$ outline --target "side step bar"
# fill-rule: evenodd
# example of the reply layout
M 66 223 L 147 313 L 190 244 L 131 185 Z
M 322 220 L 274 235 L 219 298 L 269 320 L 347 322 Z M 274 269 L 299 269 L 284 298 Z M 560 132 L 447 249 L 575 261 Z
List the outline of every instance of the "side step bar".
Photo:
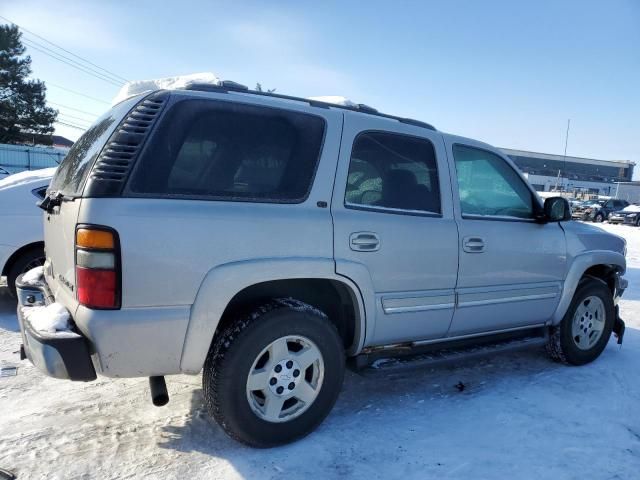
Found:
M 402 368 L 409 365 L 417 367 L 438 365 L 490 356 L 500 353 L 511 352 L 545 345 L 548 339 L 548 327 L 543 327 L 465 339 L 448 341 L 421 345 L 409 344 L 392 348 L 375 348 L 367 350 L 361 354 L 349 360 L 349 367 L 355 370 L 360 370 L 368 367 L 389 369 Z

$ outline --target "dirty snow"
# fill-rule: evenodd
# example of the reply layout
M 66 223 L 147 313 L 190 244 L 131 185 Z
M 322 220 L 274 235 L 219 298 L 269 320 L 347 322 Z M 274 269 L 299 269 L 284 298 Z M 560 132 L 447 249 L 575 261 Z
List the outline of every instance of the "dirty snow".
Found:
M 210 72 L 205 72 L 186 75 L 147 80 L 143 80 L 127 82 L 120 90 L 112 100 L 112 106 L 138 94 L 161 89 L 171 90 L 172 89 L 181 89 L 193 83 L 204 83 L 208 84 L 219 85 L 220 81 L 216 75 Z
M 48 333 L 65 332 L 70 330 L 69 326 L 70 314 L 64 306 L 56 302 L 44 306 L 21 307 L 24 317 L 36 331 Z
M 42 180 L 50 180 L 54 174 L 57 167 L 49 168 L 20 172 L 6 177 L 0 180 L 0 190 L 7 188 L 25 184 Z
M 362 374 L 347 373 L 343 390 L 334 410 L 316 432 L 293 445 L 267 450 L 252 450 L 229 439 L 207 415 L 203 403 L 200 376 L 167 376 L 170 403 L 161 409 L 151 406 L 147 379 L 100 379 L 89 383 L 74 383 L 45 377 L 26 361 L 19 362 L 17 355 L 20 343 L 14 303 L 0 289 L 0 364 L 19 365 L 18 376 L 0 378 L 0 467 L 15 471 L 20 479 L 156 479 L 295 479 L 299 478 L 410 479 L 576 479 L 639 478 L 640 464 L 640 276 L 640 227 L 604 225 L 605 229 L 628 238 L 629 286 L 620 307 L 628 326 L 624 344 L 621 348 L 612 339 L 600 359 L 584 367 L 568 367 L 551 362 L 540 350 L 498 355 L 435 368 L 372 369 Z M 461 393 L 456 386 L 461 382 L 465 387 Z
M 27 272 L 22 276 L 21 280 L 23 284 L 30 286 L 37 285 L 41 283 L 44 275 L 44 266 L 40 266 L 32 269 Z

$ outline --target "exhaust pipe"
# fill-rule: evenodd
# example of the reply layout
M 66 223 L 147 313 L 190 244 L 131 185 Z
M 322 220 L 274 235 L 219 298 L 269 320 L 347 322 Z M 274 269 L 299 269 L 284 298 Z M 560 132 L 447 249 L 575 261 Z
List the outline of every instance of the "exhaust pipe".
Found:
M 158 407 L 166 405 L 169 401 L 169 397 L 167 389 L 165 380 L 163 376 L 153 376 L 149 378 L 149 383 L 151 394 L 152 401 L 153 405 Z

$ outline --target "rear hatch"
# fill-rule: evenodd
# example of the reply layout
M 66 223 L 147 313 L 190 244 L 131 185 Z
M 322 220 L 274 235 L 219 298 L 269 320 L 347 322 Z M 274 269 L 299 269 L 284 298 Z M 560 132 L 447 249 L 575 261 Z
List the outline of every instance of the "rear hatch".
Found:
M 89 173 L 105 144 L 128 112 L 141 100 L 139 96 L 120 102 L 97 120 L 75 143 L 61 164 L 52 180 L 44 203 L 51 202 L 44 216 L 44 231 L 46 260 L 45 267 L 45 276 L 47 284 L 56 300 L 73 312 L 77 306 L 75 266 L 75 231 L 82 200 L 82 193 Z

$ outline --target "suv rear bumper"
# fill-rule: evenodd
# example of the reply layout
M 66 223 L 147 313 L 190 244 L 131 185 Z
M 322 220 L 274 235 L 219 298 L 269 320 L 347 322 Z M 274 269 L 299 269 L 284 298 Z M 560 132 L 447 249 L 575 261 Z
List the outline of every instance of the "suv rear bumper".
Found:
M 20 326 L 23 342 L 21 354 L 27 358 L 41 371 L 47 375 L 56 378 L 78 381 L 90 381 L 96 379 L 96 372 L 91 359 L 90 346 L 85 337 L 76 331 L 68 332 L 47 333 L 35 330 L 24 314 L 27 309 L 48 305 L 52 299 L 48 293 L 45 284 L 27 285 L 22 282 L 22 275 L 16 281 L 18 300 L 17 314 Z

